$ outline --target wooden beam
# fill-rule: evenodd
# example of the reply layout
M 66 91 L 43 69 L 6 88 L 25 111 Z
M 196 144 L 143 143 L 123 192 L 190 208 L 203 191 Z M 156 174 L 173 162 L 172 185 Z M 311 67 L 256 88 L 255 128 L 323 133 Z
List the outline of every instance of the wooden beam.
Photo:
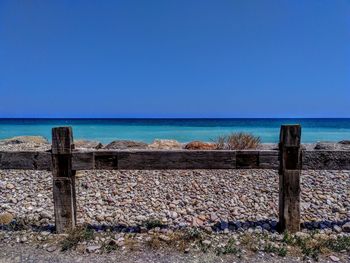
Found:
M 73 136 L 71 127 L 59 127 L 52 129 L 52 162 L 53 184 L 54 209 L 55 217 L 55 224 L 57 233 L 62 233 L 75 227 L 76 221 L 76 204 L 75 181 L 75 173 L 72 169 L 72 160 Z
M 343 151 L 339 150 L 335 151 L 319 150 L 314 150 L 310 151 L 302 151 L 302 165 L 304 170 L 310 170 L 308 169 L 319 170 L 350 170 L 350 151 Z
M 301 163 L 301 152 L 300 148 L 301 132 L 301 125 L 281 125 L 279 149 L 280 150 L 279 187 L 279 230 L 282 232 L 287 231 L 293 233 L 300 231 L 300 185 Z
M 220 151 L 220 154 L 216 155 L 215 151 L 210 151 L 168 150 L 159 151 L 149 150 L 137 150 L 131 151 L 126 150 L 104 151 L 99 150 L 97 151 L 74 151 L 72 154 L 72 170 L 114 169 L 120 169 L 118 166 L 118 156 L 122 156 L 125 154 L 136 154 L 140 156 L 146 155 L 153 159 L 162 154 L 164 159 L 169 159 L 163 164 L 154 164 L 155 160 L 147 166 L 147 169 L 273 169 L 276 170 L 279 168 L 279 152 L 274 150 L 265 150 L 253 151 L 249 150 L 237 151 Z M 302 170 L 350 170 L 350 151 L 338 150 L 313 150 L 305 151 L 301 152 L 302 158 Z M 46 170 L 48 171 L 52 170 L 52 160 L 50 152 L 20 151 L 0 152 L 0 169 Z M 197 162 L 203 162 L 191 165 L 186 166 L 194 168 L 186 168 L 185 163 L 177 164 L 173 163 L 168 167 L 170 161 L 175 155 L 189 159 L 197 159 Z M 228 165 L 224 160 L 222 166 L 219 161 L 211 162 L 206 162 L 215 155 L 222 159 L 233 158 L 236 153 L 235 162 Z M 127 169 L 132 170 L 132 164 L 129 164 Z M 174 152 L 173 156 L 166 152 Z M 187 156 L 194 154 L 191 158 Z M 185 158 L 182 162 L 187 162 Z M 197 156 L 201 156 L 200 160 Z
M 12 169 L 35 170 L 51 170 L 51 152 L 38 152 L 32 151 L 28 152 L 16 151 L 12 151 L 10 152 L 0 152 L 0 169 Z
M 149 170 L 156 169 L 154 170 L 171 169 L 235 169 L 236 165 L 236 153 L 233 151 L 204 151 L 179 150 L 175 151 L 120 151 L 118 154 L 118 169 L 123 170 L 130 170 L 134 169 Z

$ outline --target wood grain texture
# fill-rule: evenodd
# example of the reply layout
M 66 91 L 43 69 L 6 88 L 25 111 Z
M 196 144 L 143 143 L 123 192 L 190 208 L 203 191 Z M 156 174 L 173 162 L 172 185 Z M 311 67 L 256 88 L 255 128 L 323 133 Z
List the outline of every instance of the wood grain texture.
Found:
M 291 233 L 295 233 L 300 231 L 300 176 L 301 174 L 299 170 L 284 170 L 283 179 L 283 192 L 279 192 L 283 194 L 283 201 L 279 208 L 280 210 L 280 216 L 279 227 L 281 232 L 287 231 Z
M 70 127 L 52 128 L 52 162 L 53 184 L 54 209 L 55 219 L 55 224 L 57 233 L 63 233 L 75 227 L 76 221 L 76 204 L 75 181 L 75 173 L 72 169 L 72 154 L 73 142 L 72 131 Z
M 248 151 L 237 151 L 236 154 L 236 168 L 239 169 L 258 169 L 259 167 L 259 152 L 257 151 L 250 150 Z
M 278 151 L 268 150 L 264 151 L 259 151 L 259 169 L 271 169 L 278 170 L 279 168 L 279 153 Z
M 136 152 L 128 151 L 120 151 L 118 154 L 118 169 L 124 170 L 137 169 L 147 170 L 158 169 L 235 169 L 236 165 L 236 153 L 232 151 L 195 151 L 182 150 L 180 151 L 140 151 Z
M 32 152 L 0 152 L 0 169 L 13 169 L 34 170 L 51 170 L 51 152 L 36 152 L 30 151 Z
M 307 170 L 311 169 L 316 170 L 350 170 L 350 151 L 328 151 L 319 150 L 315 151 L 302 151 L 302 163 L 303 169 Z
M 300 185 L 301 163 L 301 150 L 300 146 L 301 130 L 300 125 L 283 125 L 280 132 L 279 155 L 280 160 L 279 175 L 279 230 L 282 232 L 287 231 L 293 233 L 300 231 Z
M 154 158 L 162 154 L 164 159 L 173 158 L 169 153 L 174 151 L 119 151 L 74 151 L 72 154 L 72 170 L 115 169 L 120 169 L 118 166 L 118 155 L 128 154 L 132 153 L 140 156 L 145 155 L 154 160 L 148 165 L 148 169 L 176 169 L 176 165 L 173 160 L 170 166 L 168 160 L 162 164 L 156 164 Z M 215 155 L 219 158 L 231 158 L 236 152 L 236 165 L 227 165 L 224 160 L 222 166 L 219 161 L 215 161 L 216 169 L 279 169 L 279 152 L 272 150 L 261 150 L 259 151 L 220 151 L 222 155 Z M 350 170 L 350 151 L 344 151 L 336 150 L 332 151 L 318 150 L 302 151 L 301 155 L 302 159 L 302 170 Z M 27 152 L 0 152 L 0 169 L 48 170 L 52 170 L 51 152 L 37 152 L 29 151 Z M 181 164 L 178 164 L 178 169 L 188 169 L 184 163 L 192 158 L 197 159 L 196 167 L 204 167 L 200 169 L 213 169 L 213 162 L 206 164 L 206 159 L 210 160 L 214 156 L 212 151 L 191 151 L 186 150 L 182 151 L 176 151 L 177 158 L 181 158 Z M 133 169 L 131 162 L 128 166 L 129 170 Z M 195 156 L 188 157 L 191 153 Z M 289 164 L 286 168 L 292 168 Z M 187 167 L 192 167 L 189 163 Z M 197 163 L 203 162 L 201 165 Z M 238 163 L 237 160 L 237 153 L 238 155 Z M 138 165 L 135 169 L 141 165 L 137 164 Z

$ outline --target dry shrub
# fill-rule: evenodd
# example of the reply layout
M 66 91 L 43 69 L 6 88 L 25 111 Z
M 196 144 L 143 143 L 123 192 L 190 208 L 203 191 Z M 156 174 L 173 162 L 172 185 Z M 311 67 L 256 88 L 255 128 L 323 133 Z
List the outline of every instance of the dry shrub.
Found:
M 86 241 L 90 240 L 94 238 L 94 230 L 90 228 L 87 226 L 79 226 L 71 230 L 66 233 L 67 235 L 61 242 L 61 250 L 64 251 L 72 249 L 75 249 L 79 243 L 80 242 Z
M 203 248 L 202 241 L 203 237 L 203 233 L 199 229 L 195 228 L 192 228 L 184 230 L 176 231 L 170 234 L 157 234 L 159 233 L 154 234 L 148 239 L 146 243 L 148 247 L 152 249 L 171 248 L 183 252 L 193 244 L 199 244 Z
M 261 144 L 261 140 L 260 137 L 252 135 L 253 134 L 240 132 L 238 133 L 234 133 L 227 135 L 220 136 L 214 140 L 215 144 L 217 145 L 217 149 L 223 150 L 227 149 L 228 150 L 235 150 L 252 149 L 256 149 Z

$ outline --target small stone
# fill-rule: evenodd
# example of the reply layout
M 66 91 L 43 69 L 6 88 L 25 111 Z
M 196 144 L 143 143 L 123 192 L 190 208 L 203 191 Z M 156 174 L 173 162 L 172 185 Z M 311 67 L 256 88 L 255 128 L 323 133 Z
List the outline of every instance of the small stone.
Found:
M 210 216 L 210 220 L 214 222 L 218 220 L 218 216 L 214 213 L 211 213 Z
M 345 223 L 342 227 L 342 230 L 347 233 L 350 233 L 350 222 Z
M 338 257 L 331 255 L 330 258 L 333 262 L 339 262 L 340 260 Z
M 6 188 L 10 190 L 16 187 L 11 183 L 8 183 L 6 186 Z
M 46 218 L 50 219 L 51 217 L 48 212 L 44 211 L 43 210 L 40 214 L 41 219 L 42 218 Z
M 57 246 L 50 246 L 45 249 L 49 252 L 52 252 L 56 250 L 57 250 Z
M 0 214 L 0 224 L 2 224 L 6 225 L 12 222 L 13 218 L 13 215 L 9 213 L 5 212 L 5 213 Z
M 333 225 L 335 226 L 333 227 L 334 231 L 338 233 L 342 232 L 342 228 L 337 225 Z
M 178 214 L 174 211 L 170 213 L 170 215 L 172 219 L 176 219 L 178 216 Z
M 206 240 L 202 241 L 202 244 L 208 246 L 212 245 L 211 244 L 211 241 L 209 240 Z
M 170 237 L 169 237 L 165 235 L 160 235 L 159 238 L 161 240 L 167 242 L 171 240 Z
M 192 226 L 197 227 L 203 226 L 204 222 L 198 218 L 194 217 L 193 216 L 192 225 Z
M 96 251 L 102 247 L 99 245 L 91 245 L 93 246 L 88 246 L 86 249 L 88 253 L 92 253 Z

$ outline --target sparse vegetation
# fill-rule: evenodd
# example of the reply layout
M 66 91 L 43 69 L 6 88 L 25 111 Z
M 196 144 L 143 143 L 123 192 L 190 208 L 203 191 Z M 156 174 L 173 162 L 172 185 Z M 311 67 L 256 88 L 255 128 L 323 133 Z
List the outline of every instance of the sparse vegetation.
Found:
M 115 241 L 116 240 L 110 240 L 110 241 L 103 243 L 102 248 L 102 250 L 108 253 L 109 253 L 118 249 L 118 247 Z
M 258 238 L 252 234 L 248 233 L 244 233 L 241 238 L 241 244 L 247 248 L 249 250 L 254 252 L 258 251 L 258 245 L 257 247 L 258 242 Z
M 148 247 L 150 247 L 152 249 L 158 249 L 162 246 L 162 242 L 159 237 L 159 235 L 154 235 L 148 239 L 146 243 Z
M 261 138 L 248 133 L 238 132 L 240 133 L 232 133 L 228 135 L 226 135 L 220 136 L 213 140 L 219 150 L 235 150 L 252 149 L 256 149 L 261 143 Z
M 264 250 L 264 252 L 269 253 L 274 253 L 278 255 L 278 256 L 285 257 L 287 254 L 287 248 L 284 246 L 279 246 L 273 243 L 269 242 L 265 245 Z
M 200 229 L 196 228 L 189 228 L 188 230 L 187 228 L 183 236 L 184 239 L 190 241 L 201 239 L 202 239 L 202 231 L 201 233 Z
M 322 238 L 315 235 L 318 233 L 311 233 L 311 235 L 304 237 L 297 236 L 293 236 L 286 232 L 282 241 L 286 244 L 291 246 L 298 247 L 305 258 L 310 257 L 314 259 L 314 260 L 318 260 L 320 254 L 329 252 L 330 251 L 337 252 L 346 251 L 350 251 L 350 236 L 339 236 L 335 239 L 327 238 Z
M 179 251 L 185 251 L 185 249 L 192 245 L 197 245 L 203 252 L 207 251 L 210 246 L 206 245 L 205 242 L 203 244 L 203 233 L 197 228 L 190 228 L 183 231 L 176 231 L 171 234 L 165 235 L 157 233 L 154 234 L 148 239 L 146 243 L 150 248 L 154 249 L 158 249 L 164 247 L 169 247 L 174 248 Z
M 94 233 L 93 229 L 92 229 L 87 226 L 79 226 L 81 227 L 77 227 L 69 232 L 66 233 L 68 234 L 61 242 L 61 250 L 64 251 L 76 248 L 79 242 L 85 241 L 93 239 L 94 235 Z
M 229 240 L 225 246 L 217 248 L 216 252 L 218 256 L 219 255 L 224 254 L 222 255 L 228 254 L 232 254 L 237 255 L 241 250 L 237 247 L 235 243 L 237 241 L 233 238 L 229 239 Z
M 350 236 L 338 236 L 337 239 L 333 240 L 328 240 L 327 245 L 327 247 L 333 251 L 337 252 L 346 251 L 350 252 Z

